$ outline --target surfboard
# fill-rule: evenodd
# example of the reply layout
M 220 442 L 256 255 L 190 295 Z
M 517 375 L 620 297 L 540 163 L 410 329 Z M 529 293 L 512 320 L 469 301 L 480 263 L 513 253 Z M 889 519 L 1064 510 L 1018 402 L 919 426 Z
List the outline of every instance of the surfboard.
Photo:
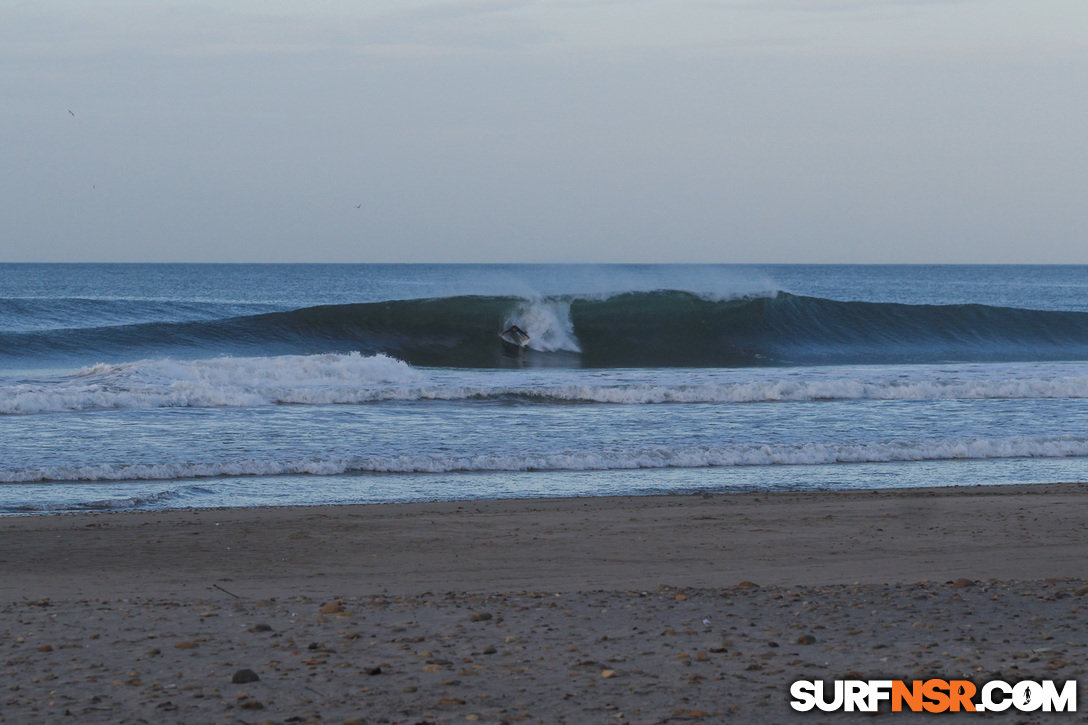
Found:
M 518 349 L 522 349 L 526 347 L 530 341 L 530 336 L 517 326 L 512 325 L 500 334 L 501 340 L 508 345 Z

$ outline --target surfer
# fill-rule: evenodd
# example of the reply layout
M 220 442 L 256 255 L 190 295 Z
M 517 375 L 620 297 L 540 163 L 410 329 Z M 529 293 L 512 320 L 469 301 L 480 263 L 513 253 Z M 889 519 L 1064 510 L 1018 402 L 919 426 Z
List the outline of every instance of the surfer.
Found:
M 527 346 L 531 338 L 526 332 L 516 325 L 512 325 L 499 335 L 502 341 L 507 344 L 519 349 L 523 348 Z

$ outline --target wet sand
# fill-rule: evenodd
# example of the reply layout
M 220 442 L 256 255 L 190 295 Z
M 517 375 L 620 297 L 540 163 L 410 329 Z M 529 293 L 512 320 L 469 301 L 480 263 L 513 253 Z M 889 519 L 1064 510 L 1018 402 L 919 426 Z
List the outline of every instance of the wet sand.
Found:
M 961 676 L 970 679 L 1081 679 L 1088 648 L 1081 633 L 1088 618 L 1088 485 L 1046 485 L 833 493 L 664 496 L 51 516 L 0 519 L 0 715 L 4 723 L 56 722 L 70 713 L 79 722 L 362 722 L 381 723 L 542 722 L 595 723 L 869 721 L 871 715 L 799 715 L 788 708 L 788 685 L 797 678 Z M 994 719 L 1032 723 L 1044 716 L 1009 713 Z M 235 685 L 231 679 L 241 669 L 252 669 L 258 680 Z M 897 723 L 932 719 L 896 714 Z

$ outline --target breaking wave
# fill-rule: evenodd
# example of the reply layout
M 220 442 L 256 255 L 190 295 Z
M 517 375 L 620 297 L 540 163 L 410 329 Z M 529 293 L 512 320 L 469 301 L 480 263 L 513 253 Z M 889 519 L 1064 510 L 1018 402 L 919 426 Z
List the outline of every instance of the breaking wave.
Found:
M 601 297 L 564 296 L 533 299 L 470 296 L 325 306 L 218 319 L 146 323 L 0 333 L 0 359 L 132 359 L 137 356 L 208 357 L 219 355 L 273 355 L 360 352 L 367 355 L 385 354 L 418 366 L 485 368 L 549 366 L 590 367 L 728 367 L 959 361 L 979 362 L 1088 359 L 1088 312 L 1030 310 L 976 305 L 919 305 L 838 301 L 780 293 L 769 296 L 722 299 L 675 291 L 625 293 Z M 509 324 L 519 324 L 533 339 L 528 350 L 515 355 L 504 349 L 497 334 Z
M 112 511 L 159 507 L 172 501 L 187 498 L 194 492 L 200 492 L 204 490 L 194 486 L 181 489 L 139 495 L 71 502 L 10 504 L 0 507 L 0 513 L 12 514 Z
M 123 409 L 244 407 L 275 405 L 345 405 L 404 401 L 521 401 L 529 403 L 669 404 L 795 402 L 860 400 L 1071 399 L 1088 398 L 1088 372 L 1083 365 L 1064 363 L 963 366 L 951 371 L 927 365 L 885 369 L 850 368 L 768 369 L 741 371 L 632 372 L 619 376 L 577 370 L 546 379 L 523 372 L 444 371 L 416 368 L 383 354 L 368 356 L 351 353 L 261 358 L 220 358 L 190 361 L 155 359 L 117 364 L 96 364 L 71 374 L 33 380 L 0 378 L 0 415 Z

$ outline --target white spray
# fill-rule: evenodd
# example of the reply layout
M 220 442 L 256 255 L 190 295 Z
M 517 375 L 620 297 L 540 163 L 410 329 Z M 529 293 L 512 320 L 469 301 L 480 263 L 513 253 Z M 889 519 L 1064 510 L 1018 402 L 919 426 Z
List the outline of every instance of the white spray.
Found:
M 581 348 L 575 336 L 570 314 L 571 302 L 567 300 L 544 298 L 538 298 L 521 303 L 504 321 L 504 328 L 514 324 L 527 332 L 531 339 L 528 347 L 540 351 L 559 351 L 580 352 Z

